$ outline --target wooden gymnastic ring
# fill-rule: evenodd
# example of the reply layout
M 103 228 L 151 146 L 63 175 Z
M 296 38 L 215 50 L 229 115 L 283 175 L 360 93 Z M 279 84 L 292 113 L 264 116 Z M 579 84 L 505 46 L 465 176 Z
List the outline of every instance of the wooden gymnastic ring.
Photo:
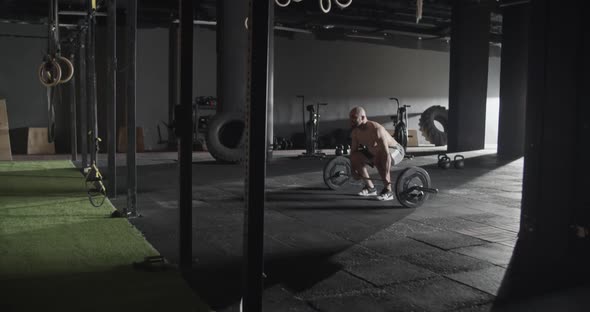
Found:
M 47 87 L 51 87 L 55 86 L 60 82 L 62 75 L 62 71 L 60 66 L 57 61 L 52 59 L 52 60 L 45 61 L 39 66 L 38 73 L 39 78 L 42 84 Z

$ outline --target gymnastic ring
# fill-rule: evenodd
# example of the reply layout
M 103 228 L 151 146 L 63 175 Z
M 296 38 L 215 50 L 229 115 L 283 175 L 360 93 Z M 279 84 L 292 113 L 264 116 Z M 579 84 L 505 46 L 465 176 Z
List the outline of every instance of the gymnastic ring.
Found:
M 52 87 L 57 85 L 60 81 L 62 75 L 62 71 L 60 66 L 56 60 L 52 59 L 52 60 L 45 61 L 39 66 L 38 72 L 39 78 L 42 84 L 47 87 Z
M 62 76 L 59 82 L 60 83 L 65 83 L 71 80 L 74 74 L 74 67 L 71 61 L 65 57 L 61 56 L 56 56 L 56 60 L 59 64 L 62 71 Z
M 353 0 L 349 0 L 348 3 L 343 4 L 343 3 L 340 2 L 340 0 L 335 0 L 336 4 L 341 8 L 346 8 L 351 5 L 352 1 Z
M 319 0 L 320 7 L 323 12 L 325 13 L 329 13 L 331 9 L 331 0 L 327 0 L 328 5 L 326 10 L 326 8 L 324 8 L 324 0 Z
M 290 4 L 291 0 L 286 0 L 286 1 L 283 5 L 279 0 L 275 0 L 275 2 L 278 6 L 282 7 L 286 7 Z

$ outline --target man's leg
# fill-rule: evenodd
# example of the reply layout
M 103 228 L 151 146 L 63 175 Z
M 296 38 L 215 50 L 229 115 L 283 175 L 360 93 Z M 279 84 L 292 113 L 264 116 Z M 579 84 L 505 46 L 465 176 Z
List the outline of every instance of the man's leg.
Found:
M 384 151 L 378 151 L 375 156 L 375 165 L 381 177 L 384 182 L 384 187 L 382 191 L 378 197 L 379 200 L 392 200 L 393 196 L 391 178 L 390 170 L 391 172 L 392 162 L 391 157 L 389 153 L 389 149 Z
M 353 175 L 353 178 L 357 179 L 362 178 L 367 186 L 358 194 L 362 196 L 376 195 L 376 190 L 373 183 L 369 178 L 369 176 L 366 164 L 368 160 L 366 156 L 362 153 L 358 151 L 353 151 L 350 156 Z

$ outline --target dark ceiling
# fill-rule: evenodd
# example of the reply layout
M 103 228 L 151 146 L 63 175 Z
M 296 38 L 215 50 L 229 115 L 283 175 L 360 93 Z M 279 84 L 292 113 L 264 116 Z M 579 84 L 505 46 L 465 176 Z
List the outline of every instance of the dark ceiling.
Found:
M 303 0 L 299 2 L 292 1 L 287 7 L 275 6 L 275 25 L 281 34 L 286 35 L 300 32 L 313 34 L 320 39 L 371 39 L 383 41 L 395 36 L 410 36 L 425 39 L 448 38 L 450 34 L 451 16 L 451 7 L 454 1 L 465 1 L 476 5 L 489 1 L 494 5 L 491 21 L 490 42 L 501 42 L 501 21 L 500 6 L 511 1 L 483 0 L 423 0 L 423 11 L 421 20 L 416 23 L 416 0 L 353 0 L 349 7 L 341 9 L 332 0 L 332 10 L 328 13 L 323 13 L 317 0 Z M 9 23 L 18 23 L 47 24 L 49 0 L 0 0 L 0 22 Z M 177 19 L 178 1 L 150 0 L 138 0 L 138 19 L 139 27 L 167 27 L 171 21 Z M 200 0 L 194 2 L 198 5 L 195 13 L 197 21 L 216 21 L 216 0 Z M 84 11 L 87 0 L 59 0 L 59 11 Z M 77 24 L 82 17 L 63 13 L 60 17 L 60 24 Z M 118 11 L 123 21 L 125 14 L 126 0 L 118 0 Z M 99 12 L 104 12 L 105 0 L 98 0 Z M 279 0 L 282 4 L 288 0 Z M 244 0 L 227 0 L 231 1 L 246 1 Z M 338 0 L 342 3 L 347 0 Z

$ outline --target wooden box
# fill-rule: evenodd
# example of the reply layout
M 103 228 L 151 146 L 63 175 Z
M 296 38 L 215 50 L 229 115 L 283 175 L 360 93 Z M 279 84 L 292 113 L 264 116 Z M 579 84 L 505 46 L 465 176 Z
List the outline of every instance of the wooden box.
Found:
M 117 151 L 121 153 L 126 153 L 127 151 L 127 128 L 125 127 L 120 127 L 118 131 L 118 136 Z M 143 128 L 141 127 L 136 127 L 136 152 L 144 152 L 144 141 Z
M 417 130 L 415 129 L 408 129 L 408 142 L 407 146 L 410 147 L 415 147 L 419 146 L 418 141 L 418 137 Z M 390 135 L 394 137 L 395 133 L 395 130 L 393 129 L 386 129 L 390 134 Z
M 48 142 L 48 128 L 40 127 L 28 127 L 24 128 L 10 129 L 10 140 L 12 144 L 13 152 L 17 154 L 40 155 L 55 154 L 55 146 L 54 142 Z
M 410 147 L 415 147 L 419 146 L 418 139 L 418 134 L 416 129 L 409 129 L 408 132 L 408 142 L 407 146 Z
M 8 120 L 6 102 L 4 99 L 0 99 L 0 160 L 12 160 L 12 154 L 10 141 Z

